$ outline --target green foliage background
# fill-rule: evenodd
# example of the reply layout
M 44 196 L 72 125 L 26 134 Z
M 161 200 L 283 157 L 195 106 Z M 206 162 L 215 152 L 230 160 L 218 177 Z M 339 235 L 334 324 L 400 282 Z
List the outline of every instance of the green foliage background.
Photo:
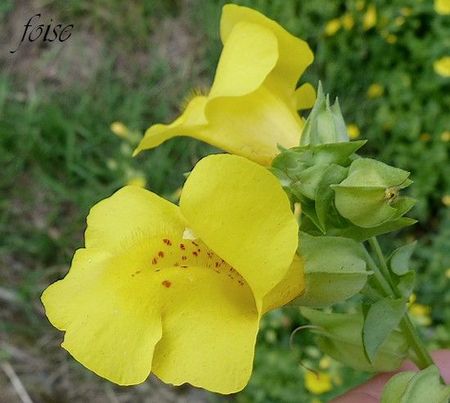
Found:
M 150 189 L 171 198 L 183 181 L 183 172 L 189 171 L 198 158 L 214 150 L 190 139 L 178 138 L 135 159 L 130 156 L 133 141 L 127 142 L 111 134 L 110 123 L 122 120 L 136 136 L 154 122 L 168 122 L 176 116 L 187 94 L 195 87 L 206 88 L 211 83 L 221 47 L 218 35 L 218 24 L 223 1 L 208 0 L 134 1 L 50 1 L 24 3 L 5 1 L 0 8 L 0 19 L 16 36 L 0 54 L 0 289 L 0 341 L 47 361 L 41 365 L 43 373 L 68 360 L 67 356 L 57 353 L 58 335 L 45 321 L 38 298 L 45 286 L 65 274 L 74 249 L 81 245 L 85 218 L 90 207 L 137 175 L 146 177 Z M 421 331 L 431 347 L 449 347 L 450 337 L 450 208 L 443 203 L 450 194 L 449 140 L 443 133 L 450 130 L 450 79 L 439 76 L 433 69 L 434 61 L 450 53 L 450 16 L 437 15 L 431 1 L 409 0 L 346 1 L 310 0 L 243 0 L 234 2 L 258 9 L 310 43 L 316 60 L 303 79 L 316 85 L 321 79 L 326 91 L 339 98 L 346 122 L 359 126 L 362 138 L 370 139 L 365 154 L 412 172 L 411 194 L 420 201 L 411 214 L 420 221 L 416 226 L 384 239 L 386 251 L 414 238 L 420 242 L 414 263 L 419 274 L 417 297 L 419 302 L 431 307 L 432 324 Z M 368 377 L 332 363 L 327 371 L 332 375 L 334 390 L 319 396 L 311 395 L 304 386 L 304 365 L 318 368 L 321 356 L 307 331 L 296 334 L 293 348 L 289 346 L 289 335 L 298 326 L 305 323 L 297 311 L 286 309 L 265 316 L 258 344 L 255 373 L 248 387 L 232 399 L 242 402 L 310 402 L 326 401 Z M 18 17 L 31 15 L 34 9 L 50 17 L 75 24 L 75 34 L 65 50 L 25 45 L 13 58 L 7 51 L 18 41 L 24 21 Z M 93 377 L 83 378 L 84 371 L 74 364 L 73 369 L 81 378 L 67 382 L 67 389 L 39 388 L 23 369 L 30 393 L 36 401 L 83 401 L 97 386 L 81 387 L 70 396 L 68 390 L 81 382 L 104 384 Z M 345 17 L 354 21 L 331 35 L 326 34 L 327 22 Z M 377 9 L 377 25 L 364 30 L 364 17 L 370 5 Z M 373 83 L 383 87 L 382 97 L 370 98 L 366 92 Z M 0 356 L 14 361 L 14 354 L 0 345 Z M 35 344 L 48 338 L 53 341 L 44 345 L 45 359 Z M 132 389 L 130 401 L 143 401 Z

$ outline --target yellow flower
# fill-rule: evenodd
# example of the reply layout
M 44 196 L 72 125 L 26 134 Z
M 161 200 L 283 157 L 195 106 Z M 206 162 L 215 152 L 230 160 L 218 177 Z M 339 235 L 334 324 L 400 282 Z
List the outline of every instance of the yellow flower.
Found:
M 419 140 L 423 142 L 429 142 L 432 138 L 430 134 L 428 133 L 423 133 L 419 136 Z
M 355 124 L 348 124 L 347 126 L 347 130 L 349 138 L 351 139 L 355 139 L 359 137 L 360 135 L 360 131 L 357 125 Z
M 337 18 L 336 18 L 327 22 L 327 23 L 324 30 L 326 35 L 328 36 L 332 36 L 336 34 L 336 33 L 341 27 L 341 20 Z
M 121 122 L 116 121 L 111 124 L 110 128 L 113 133 L 119 137 L 124 138 L 126 138 L 125 139 L 129 137 L 129 129 Z
M 446 277 L 450 279 L 450 268 L 446 270 Z
M 362 11 L 365 5 L 365 4 L 364 0 L 358 0 L 356 3 L 356 10 L 361 11 Z
M 150 127 L 136 150 L 135 154 L 145 149 L 150 149 L 175 136 L 190 136 L 211 144 L 226 151 L 246 157 L 264 165 L 269 165 L 278 151 L 278 144 L 285 147 L 297 146 L 304 123 L 296 111 L 313 106 L 316 93 L 310 84 L 305 84 L 296 90 L 296 85 L 301 75 L 313 59 L 313 54 L 306 43 L 290 34 L 274 21 L 249 8 L 229 4 L 224 6 L 221 22 L 221 37 L 224 47 L 220 58 L 212 88 L 207 96 L 196 96 L 190 101 L 182 115 L 169 125 L 157 124 Z
M 331 390 L 333 386 L 331 381 L 331 377 L 327 373 L 321 372 L 315 373 L 311 371 L 307 371 L 304 380 L 305 384 L 305 388 L 312 393 L 317 395 L 325 393 Z
M 423 326 L 429 326 L 432 322 L 430 315 L 431 311 L 431 308 L 427 306 L 420 304 L 416 303 L 412 303 L 409 307 L 409 311 L 412 316 L 417 323 Z
M 405 22 L 405 17 L 403 16 L 399 16 L 395 18 L 395 25 L 398 26 L 402 26 Z
M 367 91 L 367 94 L 368 98 L 372 99 L 380 97 L 384 94 L 384 89 L 380 84 L 376 83 L 370 85 Z
M 450 14 L 450 0 L 435 0 L 434 5 L 435 12 L 442 15 L 446 15 Z
M 189 175 L 182 192 L 179 207 L 142 188 L 125 187 L 93 207 L 88 217 L 84 248 L 76 250 L 70 271 L 65 278 L 48 287 L 41 296 L 48 318 L 54 326 L 66 332 L 62 346 L 78 361 L 102 377 L 121 385 L 140 384 L 152 372 L 165 382 L 177 385 L 187 383 L 221 393 L 232 393 L 242 389 L 250 377 L 260 317 L 265 311 L 286 304 L 303 290 L 303 275 L 301 259 L 295 256 L 298 227 L 287 197 L 276 178 L 266 169 L 242 157 L 230 155 L 212 155 L 201 160 Z
M 447 207 L 450 207 L 450 195 L 444 195 L 441 200 L 443 204 Z
M 406 17 L 410 16 L 411 14 L 412 16 L 413 10 L 411 7 L 402 7 L 400 10 L 401 14 Z
M 388 44 L 393 44 L 397 42 L 397 38 L 398 39 L 396 35 L 392 34 L 388 34 L 386 37 L 386 42 L 390 43 Z
M 368 30 L 372 28 L 376 25 L 377 21 L 377 14 L 375 6 L 376 5 L 370 4 L 366 12 L 363 17 L 363 26 L 364 30 Z
M 433 67 L 436 73 L 444 77 L 450 77 L 450 56 L 445 56 L 440 59 L 435 61 L 433 65 Z
M 347 30 L 348 30 L 352 29 L 354 25 L 354 21 L 353 16 L 349 13 L 345 13 L 341 18 L 342 22 L 342 26 Z
M 446 142 L 450 141 L 450 131 L 446 130 L 448 131 L 444 131 L 441 135 L 441 140 L 445 142 Z

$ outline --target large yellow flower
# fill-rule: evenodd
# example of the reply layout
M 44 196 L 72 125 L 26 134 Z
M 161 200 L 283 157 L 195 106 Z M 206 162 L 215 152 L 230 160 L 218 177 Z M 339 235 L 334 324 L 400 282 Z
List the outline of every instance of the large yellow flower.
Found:
M 264 168 L 239 156 L 213 155 L 200 161 L 189 176 L 183 189 L 179 207 L 142 188 L 126 187 L 94 206 L 89 214 L 84 247 L 76 252 L 69 272 L 65 278 L 48 287 L 42 297 L 48 318 L 55 327 L 65 331 L 63 346 L 78 361 L 99 375 L 121 385 L 139 384 L 152 372 L 164 381 L 177 385 L 187 382 L 220 393 L 236 392 L 245 386 L 251 373 L 255 342 L 260 316 L 269 309 L 283 305 L 303 291 L 302 261 L 296 255 L 298 228 L 287 197 L 274 176 Z
M 278 152 L 277 143 L 287 148 L 298 145 L 303 123 L 296 110 L 312 107 L 315 99 L 315 91 L 309 83 L 295 89 L 301 75 L 313 59 L 313 55 L 307 43 L 293 36 L 276 23 L 254 10 L 236 5 L 226 5 L 223 9 L 221 24 L 221 37 L 224 47 L 220 58 L 212 88 L 207 96 L 196 96 L 190 101 L 182 115 L 169 125 L 157 124 L 149 128 L 135 152 L 155 147 L 174 136 L 190 136 L 206 142 L 229 152 L 244 156 L 267 166 Z

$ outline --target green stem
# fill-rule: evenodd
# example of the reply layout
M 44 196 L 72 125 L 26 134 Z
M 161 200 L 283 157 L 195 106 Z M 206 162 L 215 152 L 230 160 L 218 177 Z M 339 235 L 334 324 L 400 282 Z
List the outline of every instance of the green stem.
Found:
M 392 278 L 382 251 L 377 239 L 374 237 L 368 240 L 371 247 L 376 255 L 379 262 L 377 266 L 369 254 L 368 263 L 369 267 L 374 273 L 375 277 L 382 287 L 382 288 L 388 296 L 393 296 L 396 298 L 402 298 L 402 295 Z M 400 323 L 400 327 L 410 347 L 415 353 L 414 361 L 420 370 L 434 364 L 433 360 L 418 334 L 417 330 L 412 323 L 406 311 L 404 316 Z

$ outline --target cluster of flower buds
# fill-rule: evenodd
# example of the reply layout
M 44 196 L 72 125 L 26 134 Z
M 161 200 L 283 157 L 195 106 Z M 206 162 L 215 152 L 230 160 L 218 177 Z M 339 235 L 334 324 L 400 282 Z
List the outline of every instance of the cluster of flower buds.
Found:
M 279 178 L 292 201 L 300 203 L 305 217 L 302 222 L 302 231 L 315 235 L 342 236 L 360 241 L 413 224 L 416 221 L 403 216 L 414 206 L 415 200 L 400 195 L 400 191 L 413 183 L 408 178 L 409 172 L 393 167 L 372 159 L 359 157 L 356 153 L 366 141 L 349 141 L 346 126 L 337 100 L 331 106 L 329 96 L 325 96 L 319 84 L 317 100 L 306 122 L 299 146 L 289 149 L 284 149 L 273 161 L 272 170 Z

